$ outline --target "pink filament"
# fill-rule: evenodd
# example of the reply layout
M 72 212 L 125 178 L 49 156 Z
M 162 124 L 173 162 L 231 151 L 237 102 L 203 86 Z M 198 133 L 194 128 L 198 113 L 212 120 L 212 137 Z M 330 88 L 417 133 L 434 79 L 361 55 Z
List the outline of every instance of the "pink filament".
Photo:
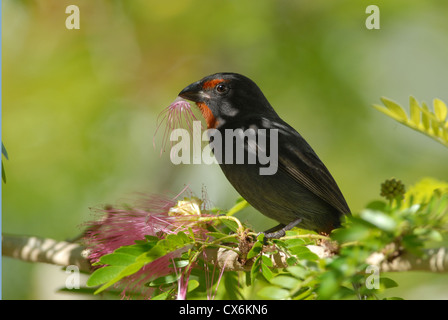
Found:
M 179 97 L 159 114 L 157 121 L 158 123 L 154 136 L 153 143 L 155 149 L 155 137 L 162 124 L 165 124 L 165 127 L 162 139 L 162 147 L 160 152 L 160 156 L 164 152 L 171 133 L 174 129 L 182 128 L 186 127 L 190 133 L 193 127 L 193 121 L 198 120 L 194 114 L 192 110 L 191 105 L 187 101 L 180 97 Z

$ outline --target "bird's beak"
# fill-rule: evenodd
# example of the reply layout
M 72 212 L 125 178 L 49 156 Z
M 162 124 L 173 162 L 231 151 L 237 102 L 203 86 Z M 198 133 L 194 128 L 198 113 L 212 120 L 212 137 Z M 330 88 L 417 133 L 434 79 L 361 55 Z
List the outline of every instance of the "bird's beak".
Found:
M 180 97 L 194 102 L 203 102 L 211 97 L 203 91 L 202 85 L 200 81 L 199 81 L 192 84 L 191 84 L 182 90 L 179 94 Z

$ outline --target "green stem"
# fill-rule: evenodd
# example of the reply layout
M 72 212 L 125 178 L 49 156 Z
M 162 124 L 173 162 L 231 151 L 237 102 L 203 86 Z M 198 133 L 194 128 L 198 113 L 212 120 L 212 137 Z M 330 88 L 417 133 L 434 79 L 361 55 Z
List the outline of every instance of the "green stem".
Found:
M 317 239 L 326 240 L 331 240 L 330 237 L 325 236 L 316 234 L 303 234 L 303 235 L 285 236 L 278 239 L 281 240 L 285 240 L 303 238 Z M 249 232 L 248 235 L 250 235 L 257 236 L 258 234 L 259 233 Z
M 236 212 L 240 211 L 248 206 L 250 206 L 249 205 L 246 200 L 242 200 L 236 204 L 227 212 L 227 216 L 233 216 Z
M 236 218 L 232 216 L 221 215 L 223 216 L 216 216 L 204 217 L 200 217 L 198 221 L 203 222 L 218 220 L 231 220 L 235 222 L 238 226 L 237 233 L 240 234 L 244 231 L 245 228 L 243 226 L 240 221 Z

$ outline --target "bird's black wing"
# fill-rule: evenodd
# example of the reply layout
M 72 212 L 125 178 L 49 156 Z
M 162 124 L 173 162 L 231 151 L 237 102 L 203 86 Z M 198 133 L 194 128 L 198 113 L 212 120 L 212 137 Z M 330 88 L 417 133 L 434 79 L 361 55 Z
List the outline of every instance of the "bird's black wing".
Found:
M 278 169 L 297 182 L 304 186 L 313 193 L 334 207 L 340 212 L 344 214 L 350 213 L 350 210 L 336 182 L 328 170 L 313 150 L 301 135 L 285 122 L 281 123 L 277 122 L 272 126 L 278 128 L 278 139 L 279 147 L 283 151 L 278 153 Z

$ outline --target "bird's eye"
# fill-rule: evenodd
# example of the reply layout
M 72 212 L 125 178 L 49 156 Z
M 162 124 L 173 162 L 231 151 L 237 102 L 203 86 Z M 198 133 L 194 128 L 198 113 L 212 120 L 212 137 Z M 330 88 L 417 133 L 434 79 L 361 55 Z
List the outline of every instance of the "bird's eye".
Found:
M 229 89 L 227 85 L 222 83 L 218 84 L 215 88 L 217 92 L 221 94 L 225 94 L 228 90 Z

